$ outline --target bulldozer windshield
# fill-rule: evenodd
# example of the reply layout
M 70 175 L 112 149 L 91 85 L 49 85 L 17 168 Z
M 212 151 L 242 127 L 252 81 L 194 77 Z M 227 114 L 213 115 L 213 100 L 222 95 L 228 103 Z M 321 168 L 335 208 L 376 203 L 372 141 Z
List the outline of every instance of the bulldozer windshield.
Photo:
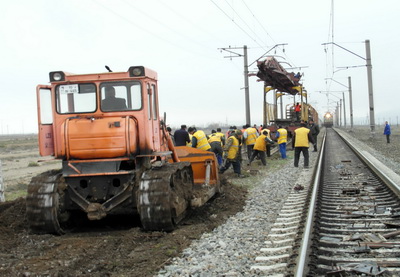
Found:
M 57 112 L 61 114 L 80 113 L 94 113 L 98 108 L 97 99 L 100 99 L 100 108 L 103 112 L 107 112 L 131 110 L 140 110 L 142 107 L 141 83 L 137 81 L 128 81 L 124 82 L 105 82 L 100 84 L 100 89 L 98 90 L 95 83 L 64 84 L 56 86 L 57 104 Z
M 86 84 L 72 84 L 60 85 L 56 87 L 57 103 L 57 112 L 62 114 L 69 113 L 77 113 L 94 112 L 96 109 L 96 85 L 92 83 Z

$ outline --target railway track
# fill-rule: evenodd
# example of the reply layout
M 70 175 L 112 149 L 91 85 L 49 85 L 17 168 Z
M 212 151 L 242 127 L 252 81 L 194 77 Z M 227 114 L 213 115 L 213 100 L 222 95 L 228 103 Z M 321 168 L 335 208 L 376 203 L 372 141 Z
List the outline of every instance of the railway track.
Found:
M 396 184 L 400 184 L 399 176 L 394 174 L 355 145 L 347 144 L 333 129 L 328 129 L 314 173 L 312 182 L 307 182 L 293 189 L 270 232 L 251 269 L 264 276 L 360 276 L 400 276 L 400 210 L 399 189 Z M 346 133 L 341 135 L 348 140 Z

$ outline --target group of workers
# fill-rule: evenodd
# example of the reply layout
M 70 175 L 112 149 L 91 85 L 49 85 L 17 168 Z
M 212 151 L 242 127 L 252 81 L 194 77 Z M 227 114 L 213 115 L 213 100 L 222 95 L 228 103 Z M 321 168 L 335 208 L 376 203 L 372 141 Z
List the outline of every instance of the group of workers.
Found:
M 271 146 L 277 142 L 280 154 L 282 159 L 287 159 L 286 146 L 288 139 L 288 130 L 280 125 L 273 137 L 269 129 L 262 125 L 258 129 L 256 125 L 252 126 L 248 124 L 239 129 L 235 126 L 231 126 L 228 131 L 224 134 L 220 128 L 211 131 L 211 134 L 206 135 L 204 131 L 199 130 L 195 127 L 189 127 L 188 130 L 186 125 L 181 125 L 181 128 L 177 130 L 172 135 L 172 129 L 168 127 L 167 129 L 176 146 L 187 146 L 213 152 L 216 156 L 218 161 L 220 173 L 223 173 L 232 166 L 234 173 L 241 177 L 242 145 L 246 146 L 247 157 L 248 161 L 247 165 L 250 166 L 254 159 L 258 158 L 265 167 L 267 165 L 266 158 L 271 156 Z M 308 127 L 305 122 L 301 122 L 301 126 L 295 130 L 292 142 L 295 152 L 294 166 L 298 167 L 301 152 L 304 156 L 304 166 L 308 168 L 309 162 L 308 148 L 310 141 L 314 146 L 314 151 L 317 151 L 316 144 L 316 137 L 319 132 L 319 126 L 310 121 Z

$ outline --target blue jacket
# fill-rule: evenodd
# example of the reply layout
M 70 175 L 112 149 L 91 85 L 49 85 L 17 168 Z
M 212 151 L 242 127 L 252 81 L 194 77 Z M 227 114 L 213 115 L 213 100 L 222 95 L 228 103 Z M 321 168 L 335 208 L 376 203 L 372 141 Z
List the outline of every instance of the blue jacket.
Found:
M 388 124 L 385 125 L 384 133 L 382 134 L 386 135 L 390 135 L 391 134 L 390 125 Z
M 178 146 L 186 146 L 186 143 L 190 142 L 190 139 L 189 134 L 186 130 L 181 128 L 181 129 L 176 130 L 174 133 L 175 145 Z

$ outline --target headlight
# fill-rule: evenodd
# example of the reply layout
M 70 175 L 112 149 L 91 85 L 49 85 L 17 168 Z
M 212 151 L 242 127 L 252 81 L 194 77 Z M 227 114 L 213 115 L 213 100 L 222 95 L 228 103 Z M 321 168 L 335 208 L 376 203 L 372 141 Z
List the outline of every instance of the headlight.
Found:
M 56 82 L 63 81 L 65 80 L 65 76 L 64 72 L 60 71 L 55 71 L 57 72 L 51 72 L 49 73 L 50 77 L 50 82 Z
M 129 73 L 130 77 L 134 77 L 145 76 L 145 71 L 143 66 L 136 66 L 134 67 L 130 67 L 129 69 Z

